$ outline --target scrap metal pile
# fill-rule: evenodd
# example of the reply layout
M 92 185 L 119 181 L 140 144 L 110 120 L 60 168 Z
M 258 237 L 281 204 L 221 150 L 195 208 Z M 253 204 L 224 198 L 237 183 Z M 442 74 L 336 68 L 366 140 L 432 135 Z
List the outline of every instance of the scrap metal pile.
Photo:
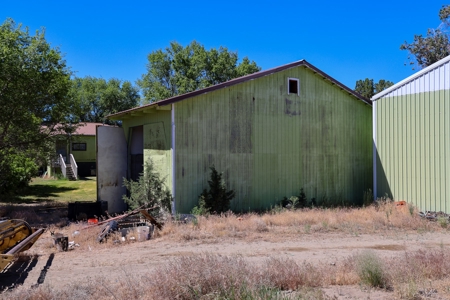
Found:
M 135 230 L 137 235 L 137 240 L 145 240 L 150 238 L 152 232 L 154 227 L 157 227 L 158 229 L 162 229 L 162 224 L 152 217 L 148 211 L 159 207 L 153 207 L 149 209 L 145 209 L 139 208 L 128 213 L 114 217 L 112 217 L 106 220 L 98 222 L 89 227 L 102 225 L 103 226 L 102 230 L 98 236 L 97 241 L 102 242 L 112 233 L 119 230 L 124 238 L 131 230 Z M 143 217 L 137 216 L 139 214 Z
M 419 212 L 419 216 L 423 218 L 425 218 L 432 221 L 436 221 L 445 219 L 448 221 L 450 221 L 450 215 L 445 213 L 441 211 L 439 212 L 428 211 L 424 212 Z

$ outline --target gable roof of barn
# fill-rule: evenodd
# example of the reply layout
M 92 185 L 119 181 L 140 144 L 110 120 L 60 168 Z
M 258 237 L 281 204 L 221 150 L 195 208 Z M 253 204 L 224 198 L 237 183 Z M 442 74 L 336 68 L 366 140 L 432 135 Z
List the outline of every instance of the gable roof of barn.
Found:
M 309 69 L 314 73 L 320 75 L 325 80 L 327 80 L 358 99 L 371 106 L 372 105 L 372 101 L 364 97 L 314 66 L 305 60 L 301 60 L 292 63 L 266 70 L 247 75 L 237 78 L 215 85 L 191 92 L 175 96 L 162 100 L 141 106 L 126 110 L 107 116 L 109 118 L 120 119 L 119 116 L 135 111 L 156 106 L 164 106 L 203 94 L 248 81 L 252 80 L 291 68 L 302 66 Z

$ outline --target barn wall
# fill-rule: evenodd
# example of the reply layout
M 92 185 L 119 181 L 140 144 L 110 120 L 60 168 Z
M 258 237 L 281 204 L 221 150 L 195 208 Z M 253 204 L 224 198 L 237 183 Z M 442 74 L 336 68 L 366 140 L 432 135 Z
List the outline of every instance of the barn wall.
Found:
M 269 208 L 285 197 L 299 194 L 300 188 L 304 188 L 307 198 L 326 199 L 337 201 L 347 200 L 358 204 L 362 201 L 363 193 L 372 186 L 372 142 L 371 107 L 305 68 L 296 67 L 290 69 L 184 100 L 175 104 L 176 134 L 176 198 L 178 212 L 189 212 L 197 202 L 202 189 L 207 187 L 211 164 L 223 173 L 228 186 L 237 192 L 231 208 L 238 211 Z M 300 95 L 287 95 L 287 77 L 300 78 Z
M 123 120 L 123 127 L 128 144 L 130 145 L 132 137 L 130 128 L 143 125 L 143 144 L 144 164 L 150 157 L 155 164 L 156 169 L 161 175 L 161 176 L 166 178 L 166 184 L 170 191 L 172 188 L 172 170 L 171 131 L 171 112 L 167 110 L 157 110 L 154 108 L 146 113 L 140 112 L 129 118 Z M 130 166 L 130 161 L 128 163 Z
M 448 155 L 450 144 L 450 63 L 447 62 L 428 72 L 407 82 L 375 102 L 376 108 L 376 119 L 377 195 L 382 196 L 386 195 L 397 200 L 405 200 L 414 204 L 422 210 L 429 210 L 450 212 L 450 173 L 450 159 Z

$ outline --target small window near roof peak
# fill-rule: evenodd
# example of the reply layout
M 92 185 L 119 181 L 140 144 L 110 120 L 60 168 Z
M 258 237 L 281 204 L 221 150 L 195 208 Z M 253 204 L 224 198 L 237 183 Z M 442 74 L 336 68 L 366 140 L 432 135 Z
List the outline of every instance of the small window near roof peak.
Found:
M 295 94 L 299 95 L 299 79 L 295 78 L 288 78 L 288 94 Z

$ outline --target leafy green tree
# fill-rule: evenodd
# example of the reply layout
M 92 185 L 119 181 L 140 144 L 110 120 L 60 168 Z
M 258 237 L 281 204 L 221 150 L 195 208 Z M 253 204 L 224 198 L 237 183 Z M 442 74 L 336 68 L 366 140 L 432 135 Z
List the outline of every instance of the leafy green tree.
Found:
M 87 76 L 83 78 L 73 78 L 70 93 L 71 97 L 75 100 L 75 105 L 73 108 L 73 122 L 105 122 L 106 115 L 132 108 L 139 105 L 140 99 L 139 90 L 128 81 L 123 82 L 117 79 L 103 80 L 105 79 Z
M 409 52 L 408 59 L 413 69 L 414 69 L 416 64 L 421 68 L 426 67 L 450 55 L 450 44 L 448 26 L 450 26 L 450 5 L 444 5 L 439 12 L 439 16 L 441 23 L 437 29 L 428 29 L 425 38 L 421 35 L 414 35 L 414 41 L 411 43 L 404 42 L 400 47 L 401 50 L 406 50 Z
M 66 65 L 58 48 L 53 48 L 46 42 L 44 29 L 36 31 L 35 35 L 30 35 L 28 29 L 16 24 L 12 19 L 7 19 L 0 27 L 0 106 L 2 110 L 0 117 L 0 194 L 15 192 L 20 187 L 27 184 L 36 170 L 35 159 L 43 153 L 49 150 L 49 141 L 59 129 L 57 125 L 68 120 L 69 112 L 73 105 L 68 93 L 70 86 L 70 71 Z M 46 126 L 41 126 L 44 121 Z
M 184 47 L 176 42 L 171 42 L 169 47 L 164 50 L 160 49 L 152 52 L 148 55 L 147 73 L 143 75 L 138 84 L 143 90 L 145 101 L 149 103 L 168 98 L 173 96 L 190 92 L 224 82 L 232 79 L 259 71 L 260 69 L 254 61 L 250 61 L 246 56 L 239 64 L 237 52 L 230 52 L 227 48 L 223 47 L 216 49 L 205 50 L 204 46 L 193 40 L 188 46 Z
M 374 83 L 373 79 L 366 78 L 366 79 L 357 81 L 355 87 L 355 91 L 364 97 L 368 99 L 369 99 L 376 94 L 393 85 L 394 83 L 390 81 L 388 81 L 381 79 L 378 83 Z

